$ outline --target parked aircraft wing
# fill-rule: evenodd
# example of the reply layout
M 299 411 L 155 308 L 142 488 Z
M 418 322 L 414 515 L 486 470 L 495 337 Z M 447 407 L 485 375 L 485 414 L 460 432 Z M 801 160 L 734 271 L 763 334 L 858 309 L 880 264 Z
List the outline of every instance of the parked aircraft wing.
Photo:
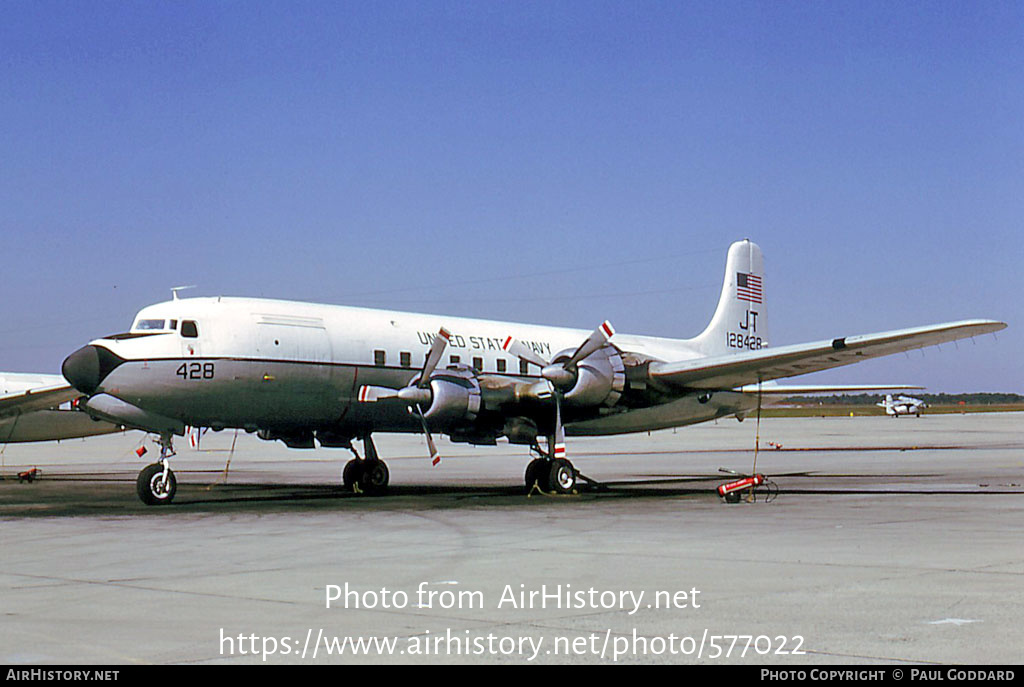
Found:
M 53 408 L 81 396 L 81 393 L 67 384 L 39 387 L 24 391 L 5 394 L 0 397 L 0 417 L 4 417 L 22 413 Z
M 685 389 L 733 389 L 762 381 L 795 376 L 842 366 L 873 358 L 1001 330 L 1006 327 L 1006 323 L 990 320 L 967 320 L 961 321 L 787 346 L 777 347 L 685 361 L 664 363 L 652 362 L 649 369 L 651 381 Z

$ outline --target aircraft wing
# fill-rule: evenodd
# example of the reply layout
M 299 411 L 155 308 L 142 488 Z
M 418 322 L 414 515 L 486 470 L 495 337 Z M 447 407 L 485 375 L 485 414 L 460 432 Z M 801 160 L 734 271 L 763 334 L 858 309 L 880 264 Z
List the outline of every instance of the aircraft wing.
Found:
M 829 369 L 887 355 L 1001 330 L 1006 327 L 1006 323 L 990 320 L 967 320 L 955 322 L 772 348 L 678 362 L 650 363 L 649 374 L 653 382 L 684 389 L 733 389 L 769 380 L 795 376 Z
M 38 387 L 24 391 L 8 393 L 0 396 L 0 417 L 5 417 L 17 414 L 54 408 L 65 402 L 70 401 L 82 395 L 79 391 L 66 384 Z
M 744 393 L 768 395 L 798 395 L 820 393 L 839 393 L 871 391 L 918 390 L 926 388 L 918 385 L 896 384 L 865 384 L 843 385 L 781 385 L 769 382 L 761 385 L 755 384 L 746 385 L 737 390 Z

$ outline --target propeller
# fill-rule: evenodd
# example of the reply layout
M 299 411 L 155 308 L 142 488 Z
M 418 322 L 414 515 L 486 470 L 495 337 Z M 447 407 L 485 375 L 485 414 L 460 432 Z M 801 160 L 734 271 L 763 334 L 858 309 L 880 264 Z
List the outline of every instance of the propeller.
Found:
M 409 412 L 415 415 L 419 418 L 427 442 L 432 464 L 436 466 L 441 459 L 430 431 L 421 404 L 431 404 L 432 396 L 430 385 L 431 376 L 438 365 L 450 340 L 450 332 L 442 326 L 434 338 L 426 356 L 424 365 L 415 383 L 399 389 L 368 385 L 361 386 L 358 395 L 358 401 L 364 403 L 397 398 L 409 404 Z
M 555 402 L 555 423 L 553 443 L 549 448 L 552 458 L 566 458 L 564 427 L 562 421 L 561 406 L 564 392 L 571 390 L 576 383 L 578 376 L 577 367 L 578 363 L 603 347 L 616 332 L 610 322 L 606 320 L 593 331 L 567 360 L 553 363 L 544 359 L 529 347 L 509 335 L 504 341 L 502 347 L 506 352 L 541 368 L 541 376 L 547 381 Z
M 416 413 L 419 417 L 428 446 L 431 461 L 433 466 L 438 465 L 441 459 L 435 443 L 429 430 L 426 419 L 419 403 L 415 404 Z
M 509 335 L 501 346 L 506 352 L 541 368 L 541 376 L 560 389 L 571 389 L 576 381 L 576 367 L 578 363 L 598 350 L 614 335 L 615 331 L 610 322 L 605 321 L 595 329 L 577 349 L 570 358 L 562 362 L 552 363 L 544 359 L 529 347 Z

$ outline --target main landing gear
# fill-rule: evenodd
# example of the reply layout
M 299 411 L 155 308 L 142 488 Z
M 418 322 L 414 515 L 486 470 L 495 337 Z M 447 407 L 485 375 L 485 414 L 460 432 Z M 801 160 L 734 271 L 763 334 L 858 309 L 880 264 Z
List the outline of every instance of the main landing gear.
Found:
M 548 451 L 543 451 L 537 443 L 532 448 L 540 455 L 529 463 L 525 472 L 525 483 L 528 491 L 532 491 L 535 487 L 544 492 L 552 492 L 560 494 L 569 494 L 576 490 L 579 479 L 579 473 L 567 458 L 555 458 L 551 449 L 555 444 L 553 437 L 548 437 Z
M 176 491 L 176 479 L 169 465 L 169 459 L 176 454 L 173 448 L 171 435 L 160 435 L 159 442 L 161 450 L 159 462 L 146 466 L 139 474 L 136 485 L 139 498 L 147 505 L 163 505 L 171 503 Z
M 368 434 L 363 438 L 365 458 L 361 458 L 354 447 L 350 447 L 355 457 L 344 466 L 342 476 L 345 489 L 358 493 L 364 493 L 372 495 L 380 495 L 386 492 L 389 481 L 389 471 L 386 463 L 379 458 L 377 451 L 370 435 Z

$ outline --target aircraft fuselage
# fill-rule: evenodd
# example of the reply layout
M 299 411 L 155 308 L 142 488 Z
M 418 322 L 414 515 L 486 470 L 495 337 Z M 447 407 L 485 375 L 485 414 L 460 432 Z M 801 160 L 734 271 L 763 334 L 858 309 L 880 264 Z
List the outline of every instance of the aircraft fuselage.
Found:
M 356 402 L 360 386 L 405 387 L 418 373 L 430 343 L 441 326 L 452 334 L 439 370 L 451 365 L 472 367 L 481 384 L 485 408 L 518 404 L 524 416 L 531 417 L 543 428 L 551 413 L 535 400 L 515 398 L 509 382 L 525 385 L 541 382 L 537 366 L 526 366 L 502 349 L 502 342 L 511 335 L 546 359 L 555 358 L 561 350 L 571 353 L 588 333 L 584 330 L 318 304 L 246 298 L 177 299 L 148 307 L 139 312 L 130 332 L 96 339 L 89 345 L 101 359 L 95 364 L 95 378 L 75 385 L 93 393 L 109 395 L 151 413 L 196 426 L 230 427 L 286 433 L 309 429 L 351 437 L 374 431 L 417 432 L 421 425 L 401 402 L 367 404 Z M 616 434 L 685 425 L 751 409 L 749 394 L 722 392 L 698 399 L 696 394 L 668 398 L 631 378 L 629 371 L 651 360 L 685 360 L 700 356 L 685 340 L 616 334 L 615 347 L 624 353 L 627 381 L 621 397 L 613 404 L 567 409 L 568 434 Z M 507 412 L 492 420 L 502 422 Z

